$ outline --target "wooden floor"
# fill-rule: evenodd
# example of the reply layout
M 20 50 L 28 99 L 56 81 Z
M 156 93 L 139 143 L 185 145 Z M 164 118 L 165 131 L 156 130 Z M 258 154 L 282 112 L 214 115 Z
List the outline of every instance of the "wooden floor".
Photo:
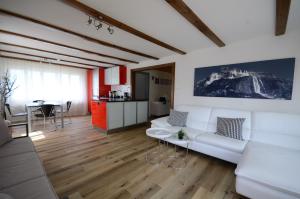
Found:
M 207 156 L 195 152 L 191 152 L 185 168 L 181 169 L 174 169 L 165 164 L 150 164 L 145 161 L 146 153 L 157 149 L 157 142 L 146 137 L 145 132 L 146 126 L 111 134 L 107 136 L 92 128 L 90 124 L 90 117 L 77 117 L 72 119 L 72 124 L 66 125 L 63 130 L 59 129 L 53 132 L 41 130 L 31 134 L 33 140 L 39 155 L 43 162 L 46 171 L 56 191 L 60 198 L 79 199 L 83 198 L 92 199 L 121 198 L 159 198 L 182 199 L 189 198 L 193 199 L 206 198 L 218 198 L 222 199 L 237 198 L 244 198 L 235 193 L 235 181 L 234 170 L 236 166 L 230 163 Z M 160 157 L 164 158 L 174 152 L 172 146 L 165 147 Z

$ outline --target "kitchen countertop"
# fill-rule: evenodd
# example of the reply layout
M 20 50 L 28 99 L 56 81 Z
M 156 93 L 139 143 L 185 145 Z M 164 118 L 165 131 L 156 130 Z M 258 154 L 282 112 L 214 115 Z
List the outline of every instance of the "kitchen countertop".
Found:
M 147 100 L 139 100 L 131 99 L 117 98 L 103 98 L 105 99 L 100 99 L 96 100 L 98 99 L 93 99 L 93 101 L 108 102 L 127 102 L 142 101 L 149 101 Z

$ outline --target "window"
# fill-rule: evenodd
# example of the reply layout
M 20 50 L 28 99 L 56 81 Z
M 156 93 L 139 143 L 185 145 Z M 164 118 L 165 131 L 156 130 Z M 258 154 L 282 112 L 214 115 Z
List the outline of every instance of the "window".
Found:
M 83 115 L 87 113 L 87 83 L 86 70 L 68 67 L 64 67 L 52 64 L 47 64 L 24 61 L 5 59 L 1 58 L 0 61 L 1 66 L 0 73 L 4 74 L 7 69 L 11 77 L 16 79 L 16 88 L 9 100 L 10 105 L 17 109 L 24 110 L 25 104 L 33 101 L 34 100 L 40 100 L 60 102 L 65 104 L 68 100 L 72 101 L 71 115 Z

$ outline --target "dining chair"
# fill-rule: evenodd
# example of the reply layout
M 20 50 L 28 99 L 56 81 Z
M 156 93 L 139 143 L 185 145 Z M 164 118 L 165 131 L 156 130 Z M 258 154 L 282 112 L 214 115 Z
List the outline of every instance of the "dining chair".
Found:
M 34 100 L 31 102 L 41 104 L 45 103 L 45 100 Z M 39 113 L 37 112 L 41 113 L 41 108 L 39 108 L 41 107 L 37 108 L 31 111 L 34 113 Z
M 57 129 L 56 118 L 55 112 L 55 108 L 53 104 L 42 104 L 40 107 L 41 113 L 38 113 L 34 115 L 39 118 L 43 118 L 44 120 L 44 128 L 46 128 L 46 121 L 48 118 L 51 122 L 53 118 L 53 120 L 55 125 L 55 130 Z
M 8 112 L 11 117 L 26 117 L 27 115 L 27 113 L 25 112 L 13 113 L 11 109 L 11 107 L 9 103 L 6 103 L 5 106 Z
M 33 100 L 33 103 L 41 103 L 41 104 L 45 102 L 44 100 Z
M 69 112 L 72 104 L 72 101 L 67 101 L 66 104 L 66 109 L 63 109 L 64 117 L 66 116 L 67 118 L 68 116 L 69 122 L 70 125 L 72 122 L 72 120 Z M 61 110 L 56 110 L 57 116 L 59 116 L 61 112 Z

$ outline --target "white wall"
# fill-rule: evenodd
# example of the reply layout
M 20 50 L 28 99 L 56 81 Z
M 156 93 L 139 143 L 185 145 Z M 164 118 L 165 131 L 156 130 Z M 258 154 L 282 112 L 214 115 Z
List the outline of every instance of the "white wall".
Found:
M 300 113 L 300 31 L 293 31 L 279 37 L 275 37 L 274 35 L 269 35 L 246 41 L 229 44 L 222 48 L 214 47 L 192 52 L 185 55 L 175 55 L 163 58 L 157 61 L 148 61 L 137 64 L 133 64 L 128 66 L 129 69 L 140 67 L 150 66 L 165 63 L 176 62 L 175 79 L 175 105 L 182 104 L 191 104 L 208 106 L 232 108 L 251 110 L 289 112 Z M 193 96 L 194 72 L 194 68 L 246 62 L 265 60 L 284 58 L 288 58 L 289 57 L 296 57 L 295 69 L 293 93 L 292 100 L 276 100 L 229 98 L 199 97 Z M 130 70 L 128 70 L 128 82 L 130 82 Z

